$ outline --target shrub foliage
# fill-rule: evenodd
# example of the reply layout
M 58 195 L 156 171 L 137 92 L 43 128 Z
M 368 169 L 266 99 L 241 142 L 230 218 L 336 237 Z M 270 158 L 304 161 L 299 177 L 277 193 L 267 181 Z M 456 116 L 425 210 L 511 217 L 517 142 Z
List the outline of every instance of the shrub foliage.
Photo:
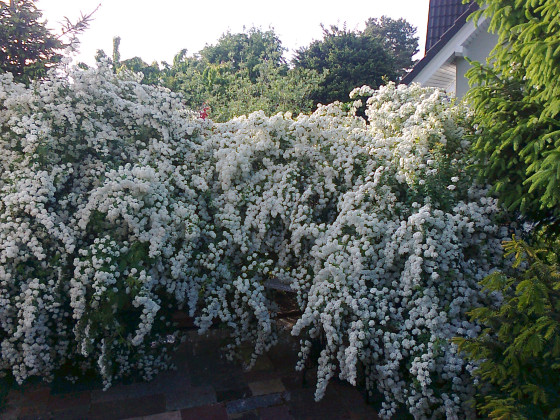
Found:
M 479 308 L 472 311 L 472 318 L 482 324 L 482 333 L 475 339 L 457 339 L 460 350 L 466 351 L 471 359 L 481 362 L 476 374 L 481 378 L 482 399 L 479 405 L 483 414 L 492 418 L 549 419 L 560 419 L 560 329 L 560 272 L 558 268 L 559 242 L 543 244 L 545 248 L 535 248 L 516 238 L 505 243 L 506 256 L 514 256 L 516 272 L 509 275 L 498 272 L 486 278 L 482 283 L 486 291 L 500 294 L 503 298 L 501 305 Z
M 474 148 L 483 164 L 481 171 L 482 177 L 492 184 L 499 197 L 510 210 L 518 210 L 536 221 L 544 221 L 555 226 L 556 231 L 560 225 L 560 22 L 559 16 L 560 4 L 558 0 L 505 1 L 499 0 L 480 0 L 479 4 L 487 6 L 477 13 L 487 15 L 491 21 L 489 29 L 498 32 L 499 42 L 491 56 L 491 64 L 486 66 L 476 65 L 468 74 L 473 87 L 469 93 L 469 97 L 475 108 L 475 122 L 479 127 L 479 135 Z

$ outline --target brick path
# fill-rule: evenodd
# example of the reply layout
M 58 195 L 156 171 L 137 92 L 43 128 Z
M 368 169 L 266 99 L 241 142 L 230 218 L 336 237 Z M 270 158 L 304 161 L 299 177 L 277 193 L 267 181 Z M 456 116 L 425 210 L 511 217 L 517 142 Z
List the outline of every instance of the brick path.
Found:
M 322 402 L 314 402 L 315 379 L 309 377 L 306 386 L 302 380 L 302 374 L 294 370 L 298 350 L 297 341 L 284 332 L 279 344 L 260 359 L 251 371 L 244 371 L 240 365 L 228 362 L 220 355 L 220 335 L 215 331 L 207 336 L 200 337 L 192 330 L 186 343 L 182 345 L 175 357 L 177 371 L 165 372 L 149 383 L 135 383 L 128 385 L 117 385 L 104 392 L 100 389 L 68 390 L 62 393 L 46 385 L 27 385 L 18 390 L 12 390 L 8 396 L 7 407 L 0 415 L 1 420 L 63 420 L 67 419 L 104 420 L 120 419 L 141 420 L 259 420 L 312 420 L 339 419 L 364 420 L 377 419 L 375 411 L 365 403 L 362 393 L 347 383 L 332 381 Z

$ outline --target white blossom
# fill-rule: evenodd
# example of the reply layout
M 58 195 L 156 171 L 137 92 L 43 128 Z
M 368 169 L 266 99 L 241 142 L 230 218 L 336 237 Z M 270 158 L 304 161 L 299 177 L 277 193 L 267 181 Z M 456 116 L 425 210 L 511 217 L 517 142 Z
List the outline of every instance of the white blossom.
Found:
M 278 114 L 270 117 L 258 112 L 220 124 L 201 120 L 185 108 L 179 96 L 165 89 L 139 84 L 137 76 L 125 73 L 115 76 L 106 62 L 97 68 L 54 73 L 29 88 L 14 83 L 9 73 L 0 78 L 0 371 L 10 371 L 20 383 L 34 374 L 49 380 L 60 365 L 75 359 L 82 369 L 96 369 L 107 388 L 120 379 L 137 372 L 147 380 L 169 366 L 168 350 L 179 335 L 169 319 L 176 309 L 188 310 L 202 334 L 217 322 L 230 331 L 229 355 L 246 342 L 253 346 L 248 368 L 276 342 L 275 303 L 265 285 L 273 278 L 292 288 L 303 314 L 291 332 L 301 338 L 299 370 L 311 353 L 312 341 L 322 338 L 316 397 L 321 398 L 334 374 L 356 385 L 359 365 L 363 365 L 367 390 L 380 392 L 385 397 L 380 415 L 388 418 L 403 404 L 415 418 L 463 418 L 472 416 L 473 368 L 449 341 L 453 336 L 476 337 L 480 327 L 468 321 L 467 310 L 487 302 L 477 283 L 500 263 L 500 242 L 507 232 L 500 224 L 500 208 L 484 186 L 475 185 L 470 171 L 468 109 L 451 103 L 441 90 L 390 85 L 374 90 L 366 86 L 353 90 L 351 98 L 367 97 L 366 120 L 344 111 L 339 103 L 320 107 L 311 115 Z

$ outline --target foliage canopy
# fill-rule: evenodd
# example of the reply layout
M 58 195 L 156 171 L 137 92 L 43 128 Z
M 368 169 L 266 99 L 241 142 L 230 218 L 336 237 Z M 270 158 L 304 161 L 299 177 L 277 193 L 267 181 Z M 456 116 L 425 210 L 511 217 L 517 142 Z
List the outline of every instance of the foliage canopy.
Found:
M 0 72 L 11 72 L 16 81 L 27 83 L 38 78 L 44 77 L 48 69 L 60 61 L 62 57 L 61 50 L 74 42 L 76 36 L 87 28 L 95 10 L 86 16 L 82 14 L 78 21 L 73 23 L 66 18 L 61 34 L 55 36 L 46 26 L 47 22 L 41 21 L 42 14 L 35 5 L 34 0 L 11 0 L 8 2 L 0 1 Z M 64 42 L 63 38 L 70 38 L 69 42 Z
M 481 167 L 481 177 L 492 183 L 502 202 L 511 210 L 518 210 L 538 222 L 548 222 L 558 230 L 560 223 L 560 0 L 507 1 L 497 0 L 479 0 L 480 6 L 488 6 L 478 11 L 474 18 L 486 16 L 490 19 L 490 30 L 498 32 L 499 42 L 490 57 L 490 65 L 477 64 L 467 73 L 473 86 L 468 96 L 475 109 L 475 122 L 480 130 L 474 149 L 485 164 Z
M 323 27 L 323 39 L 312 42 L 309 46 L 301 48 L 297 51 L 293 61 L 295 68 L 313 69 L 319 73 L 326 72 L 326 78 L 312 96 L 315 103 L 330 103 L 336 101 L 347 102 L 347 93 L 357 86 L 367 85 L 377 87 L 388 81 L 397 81 L 413 63 L 412 57 L 417 51 L 418 41 L 415 35 L 416 30 L 403 19 L 396 20 L 386 17 L 379 19 L 369 19 L 366 23 L 365 31 L 353 31 L 335 26 L 329 28 Z

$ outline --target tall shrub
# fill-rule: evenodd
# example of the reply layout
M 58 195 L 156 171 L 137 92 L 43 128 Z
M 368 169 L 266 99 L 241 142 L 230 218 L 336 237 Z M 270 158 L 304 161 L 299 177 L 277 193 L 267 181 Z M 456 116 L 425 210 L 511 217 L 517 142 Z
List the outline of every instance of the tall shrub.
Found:
M 99 372 L 107 388 L 115 378 L 135 374 L 150 379 L 167 364 L 167 347 L 178 337 L 166 315 L 189 297 L 185 266 L 178 272 L 177 267 L 189 261 L 197 242 L 198 204 L 196 195 L 188 185 L 193 145 L 200 126 L 175 95 L 164 89 L 140 85 L 129 75 L 119 79 L 106 64 L 97 69 L 75 70 L 69 73 L 51 73 L 46 81 L 34 82 L 29 88 L 13 82 L 10 72 L 0 76 L 0 270 L 0 367 L 4 373 L 10 372 L 19 383 L 34 375 L 50 379 L 57 370 L 66 364 Z
M 34 375 L 49 380 L 63 368 L 97 372 L 107 387 L 124 377 L 138 374 L 147 380 L 168 366 L 169 348 L 181 338 L 171 322 L 171 313 L 181 307 L 189 312 L 202 334 L 216 322 L 230 333 L 229 352 L 246 343 L 252 346 L 251 364 L 275 342 L 275 305 L 265 284 L 274 277 L 294 290 L 303 313 L 292 333 L 302 338 L 300 369 L 308 358 L 312 340 L 325 337 L 320 357 L 316 397 L 320 399 L 334 374 L 356 385 L 362 376 L 369 391 L 379 390 L 385 399 L 380 415 L 390 417 L 402 406 L 418 417 L 464 417 L 472 414 L 472 363 L 461 358 L 450 337 L 475 337 L 480 329 L 466 317 L 467 308 L 488 304 L 489 297 L 480 293 L 478 282 L 501 261 L 500 241 L 506 234 L 497 203 L 474 179 L 469 154 L 470 115 L 439 90 L 389 85 L 376 91 L 366 87 L 355 90 L 357 96 L 371 96 L 366 103 L 366 120 L 343 110 L 339 104 L 323 106 L 310 115 L 277 114 L 268 118 L 262 111 L 219 124 L 186 110 L 180 98 L 167 89 L 139 84 L 139 76 L 123 71 L 115 75 L 110 65 L 102 62 L 99 68 L 61 70 L 28 87 L 15 83 L 9 73 L 0 78 L 0 370 L 21 382 Z
M 506 255 L 516 258 L 513 267 L 519 270 L 509 275 L 497 272 L 486 278 L 482 283 L 486 290 L 501 297 L 501 304 L 475 309 L 471 313 L 473 320 L 481 324 L 483 332 L 476 338 L 454 340 L 459 344 L 460 350 L 466 352 L 471 360 L 479 363 L 476 374 L 480 379 L 481 398 L 479 404 L 481 413 L 495 419 L 560 419 L 560 320 L 560 273 L 558 266 L 560 251 L 558 242 L 540 244 L 546 248 L 530 246 L 522 240 L 514 239 L 505 243 Z
M 493 189 L 509 209 L 519 211 L 535 221 L 541 221 L 553 226 L 556 231 L 560 226 L 560 15 L 560 2 L 555 0 L 508 1 L 500 0 L 478 0 L 479 5 L 487 6 L 476 13 L 486 15 L 490 20 L 490 30 L 498 33 L 499 41 L 490 58 L 491 65 L 475 65 L 468 75 L 474 85 L 467 96 L 475 108 L 475 122 L 478 126 L 478 137 L 473 148 L 483 163 L 481 167 L 481 176 L 493 185 Z

